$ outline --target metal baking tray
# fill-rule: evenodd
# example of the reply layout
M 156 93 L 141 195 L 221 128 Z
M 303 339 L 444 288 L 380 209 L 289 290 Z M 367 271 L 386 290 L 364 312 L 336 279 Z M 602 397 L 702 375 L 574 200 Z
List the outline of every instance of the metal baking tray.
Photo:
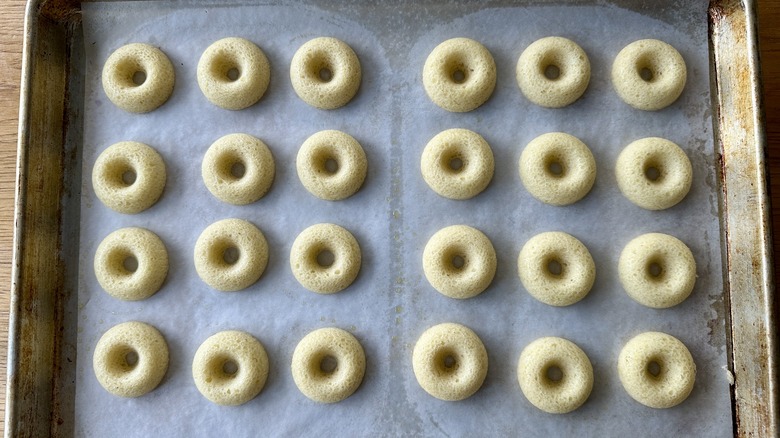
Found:
M 26 10 L 19 131 L 14 249 L 12 278 L 5 436 L 73 436 L 76 353 L 76 327 L 78 284 L 78 258 L 71 249 L 78 247 L 81 172 L 80 151 L 83 107 L 83 68 L 78 61 L 84 57 L 79 0 L 30 0 Z M 720 203 L 723 239 L 726 322 L 729 370 L 735 378 L 732 388 L 732 409 L 735 436 L 777 436 L 780 432 L 778 407 L 776 329 L 773 307 L 774 288 L 768 198 L 765 173 L 763 115 L 760 91 L 755 2 L 750 0 L 712 0 L 709 9 L 710 69 L 715 140 L 720 166 Z M 613 0 L 624 7 L 648 14 L 660 13 L 652 0 Z M 594 0 L 575 0 L 568 3 L 587 4 Z M 563 2 L 534 0 L 531 4 Z

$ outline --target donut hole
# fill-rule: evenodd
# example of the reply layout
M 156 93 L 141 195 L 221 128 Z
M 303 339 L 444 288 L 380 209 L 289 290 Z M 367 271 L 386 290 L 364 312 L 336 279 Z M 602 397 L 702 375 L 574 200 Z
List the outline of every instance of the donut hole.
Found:
M 562 178 L 565 174 L 565 168 L 560 157 L 556 154 L 550 154 L 545 157 L 543 162 L 544 164 L 545 170 L 548 176 L 555 178 Z
M 459 369 L 460 365 L 459 359 L 457 354 L 450 349 L 446 348 L 438 352 L 434 358 L 434 363 L 436 368 L 440 373 L 445 374 L 450 374 L 454 373 Z
M 462 273 L 466 268 L 468 264 L 468 258 L 464 251 L 460 248 L 454 247 L 445 252 L 442 256 L 442 265 L 444 272 L 454 275 Z
M 241 179 L 245 174 L 246 172 L 246 168 L 243 162 L 238 161 L 234 163 L 233 163 L 230 168 L 230 174 L 237 179 Z
M 552 276 L 559 277 L 563 274 L 563 267 L 560 261 L 556 259 L 551 259 L 547 261 L 546 266 L 547 273 Z
M 222 372 L 227 376 L 231 376 L 235 375 L 238 371 L 238 364 L 234 361 L 230 359 L 228 359 L 223 363 L 222 368 Z
M 563 166 L 558 162 L 551 162 L 547 167 L 548 172 L 553 176 L 557 177 L 561 177 L 563 174 Z
M 226 265 L 233 265 L 237 263 L 240 257 L 240 253 L 239 249 L 234 246 L 227 246 L 222 252 L 222 259 Z
M 661 178 L 661 171 L 657 165 L 650 164 L 646 166 L 644 170 L 644 174 L 648 181 L 654 183 L 658 182 Z
M 462 269 L 465 264 L 465 258 L 459 255 L 455 255 L 452 259 L 451 263 L 454 268 L 458 270 Z
M 136 257 L 132 255 L 128 255 L 130 256 L 125 257 L 122 263 L 123 268 L 129 273 L 133 273 L 137 271 L 139 265 L 138 261 Z
M 463 84 L 468 81 L 471 70 L 462 59 L 453 58 L 449 60 L 449 61 L 445 66 L 446 77 L 450 79 L 454 84 Z
M 335 76 L 336 69 L 326 53 L 316 52 L 311 54 L 308 61 L 308 65 L 305 71 L 305 75 L 315 82 L 326 84 L 332 81 Z
M 649 277 L 656 280 L 660 280 L 663 276 L 665 270 L 664 270 L 663 266 L 660 261 L 656 260 L 651 260 L 647 265 L 647 273 Z
M 329 68 L 325 67 L 321 67 L 318 73 L 318 76 L 321 81 L 325 83 L 330 82 L 332 79 L 333 75 L 332 71 Z
M 338 366 L 338 362 L 336 358 L 330 355 L 326 355 L 320 359 L 319 364 L 319 369 L 322 373 L 327 375 L 332 374 L 337 370 Z
M 109 373 L 119 375 L 127 373 L 135 369 L 139 361 L 139 356 L 136 350 L 128 344 L 118 344 L 108 351 L 108 359 L 106 362 L 107 369 Z
M 147 77 L 146 73 L 143 71 L 137 71 L 133 74 L 132 79 L 132 81 L 134 85 L 139 86 L 143 84 L 146 81 Z
M 441 157 L 440 165 L 443 170 L 448 173 L 453 174 L 457 174 L 463 171 L 467 163 L 462 154 L 456 150 L 452 149 L 444 152 Z
M 220 53 L 213 58 L 210 70 L 211 76 L 217 80 L 222 82 L 229 83 L 237 81 L 241 76 L 241 71 L 238 60 L 235 59 L 227 53 Z
M 209 359 L 206 363 L 206 371 L 204 380 L 208 383 L 217 382 L 225 382 L 234 378 L 238 375 L 240 368 L 237 361 L 233 357 L 223 353 L 221 354 L 218 353 Z
M 326 173 L 330 174 L 334 174 L 339 170 L 339 166 L 337 161 L 333 158 L 328 158 L 323 162 L 323 167 Z
M 547 65 L 544 69 L 544 76 L 548 79 L 553 81 L 559 79 L 561 75 L 561 70 L 557 65 L 551 64 Z
M 233 151 L 229 151 L 222 154 L 216 161 L 217 172 L 219 179 L 231 182 L 239 180 L 245 176 L 247 171 L 246 164 L 238 154 Z
M 121 85 L 127 88 L 134 88 L 140 86 L 147 81 L 147 75 L 145 70 L 138 60 L 131 58 L 126 58 L 117 63 L 116 68 L 116 79 Z
M 122 173 L 121 178 L 123 182 L 126 186 L 130 186 L 136 182 L 137 176 L 136 172 L 132 169 L 128 169 Z
M 123 189 L 129 187 L 135 183 L 138 178 L 138 175 L 135 169 L 129 161 L 124 158 L 119 158 L 110 161 L 105 165 L 104 169 L 105 181 L 114 189 Z
M 138 354 L 136 351 L 132 350 L 126 353 L 124 357 L 125 363 L 126 363 L 128 367 L 133 368 L 137 365 L 139 358 Z
M 109 253 L 107 267 L 109 267 L 111 271 L 111 275 L 117 277 L 125 277 L 133 275 L 138 270 L 138 261 L 134 254 L 127 248 L 120 248 Z
M 646 367 L 646 371 L 648 375 L 655 379 L 660 379 L 663 368 L 660 362 L 656 359 L 653 359 L 648 362 Z
M 562 369 L 558 365 L 553 364 L 546 368 L 544 373 L 546 378 L 548 382 L 552 384 L 556 384 L 560 382 L 564 377 Z
M 466 76 L 465 72 L 460 69 L 456 69 L 451 75 L 451 78 L 454 82 L 458 84 L 462 83 L 466 80 Z
M 660 76 L 656 63 L 652 58 L 646 55 L 641 57 L 637 60 L 636 67 L 636 72 L 640 79 L 648 83 L 651 83 L 657 80 Z
M 328 249 L 323 249 L 317 253 L 316 257 L 316 261 L 319 266 L 323 268 L 327 268 L 332 266 L 335 261 L 335 256 L 333 252 Z
M 239 79 L 241 75 L 241 74 L 238 68 L 234 67 L 233 68 L 229 68 L 226 73 L 226 76 L 229 81 L 235 81 Z

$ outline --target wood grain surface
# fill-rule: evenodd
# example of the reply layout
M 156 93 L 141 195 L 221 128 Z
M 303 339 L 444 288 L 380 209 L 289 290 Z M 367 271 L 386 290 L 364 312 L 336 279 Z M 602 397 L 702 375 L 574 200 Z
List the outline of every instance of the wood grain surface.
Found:
M 13 207 L 15 188 L 16 151 L 22 44 L 25 0 L 1 0 L 0 5 L 0 394 L 5 394 L 6 355 L 8 334 L 9 298 L 11 282 L 11 271 L 13 224 Z M 780 163 L 780 0 L 764 0 L 759 2 L 760 46 L 766 116 L 766 129 L 768 141 L 767 156 L 773 205 L 772 212 L 774 230 L 780 230 Z M 780 231 L 774 237 L 774 251 L 780 255 Z M 0 413 L 5 410 L 5 397 L 0 395 Z M 780 271 L 775 263 L 775 278 L 780 278 Z M 0 415 L 0 434 L 3 429 L 3 416 Z

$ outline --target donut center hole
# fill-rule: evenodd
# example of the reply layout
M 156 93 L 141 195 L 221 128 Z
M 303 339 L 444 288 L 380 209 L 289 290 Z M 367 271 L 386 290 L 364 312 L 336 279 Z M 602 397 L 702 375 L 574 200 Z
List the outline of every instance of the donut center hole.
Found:
M 121 178 L 123 183 L 128 186 L 133 185 L 137 178 L 137 175 L 134 170 L 130 169 L 122 173 Z
M 452 267 L 456 269 L 457 270 L 461 270 L 465 265 L 466 261 L 464 257 L 460 255 L 456 255 L 452 257 L 451 262 Z
M 655 166 L 651 165 L 652 166 L 648 166 L 645 170 L 645 175 L 648 180 L 653 182 L 657 182 L 661 176 L 661 173 L 659 169 Z
M 445 356 L 442 362 L 444 368 L 449 369 L 450 369 L 456 365 L 456 361 L 455 359 L 452 355 L 449 355 Z
M 238 371 L 238 365 L 235 361 L 231 360 L 227 360 L 223 363 L 222 368 L 222 372 L 227 376 L 231 376 L 235 375 Z
M 560 162 L 554 161 L 548 165 L 548 170 L 550 174 L 556 177 L 559 177 L 563 175 L 563 167 Z
M 646 369 L 649 374 L 654 377 L 658 377 L 661 373 L 661 365 L 656 361 L 654 360 L 649 362 Z
M 550 260 L 547 265 L 547 269 L 549 273 L 555 276 L 560 276 L 562 272 L 562 266 L 560 262 L 556 260 Z
M 327 158 L 323 163 L 323 167 L 326 173 L 330 174 L 334 174 L 338 171 L 339 167 L 338 163 L 335 159 L 331 158 Z
M 237 247 L 229 247 L 224 250 L 223 255 L 223 259 L 226 264 L 231 265 L 235 264 L 239 259 L 240 253 Z
M 454 70 L 451 75 L 451 78 L 456 84 L 460 84 L 466 81 L 466 73 L 462 70 L 464 69 L 457 68 L 459 69 Z
M 246 168 L 243 162 L 236 162 L 231 165 L 230 170 L 230 174 L 234 177 L 238 179 L 242 178 L 244 176 L 246 172 Z
M 328 374 L 334 373 L 338 365 L 338 361 L 333 356 L 327 355 L 320 361 L 319 367 L 321 372 Z
M 548 367 L 545 373 L 547 379 L 551 382 L 556 383 L 560 382 L 563 378 L 563 372 L 560 367 L 555 365 Z
M 137 71 L 133 73 L 132 78 L 132 82 L 135 86 L 139 86 L 143 84 L 146 81 L 147 77 L 146 73 L 142 71 Z
M 326 249 L 319 252 L 316 257 L 318 265 L 325 268 L 332 266 L 335 261 L 335 255 L 329 250 Z
M 325 82 L 329 82 L 331 81 L 333 76 L 332 72 L 329 68 L 325 67 L 322 67 L 318 72 L 318 76 L 321 81 Z
M 461 171 L 463 167 L 463 160 L 459 157 L 454 157 L 449 160 L 449 167 L 452 171 L 457 172 Z
M 651 82 L 654 78 L 654 74 L 652 70 L 647 67 L 643 67 L 639 69 L 639 75 L 643 80 L 647 82 Z
M 544 71 L 544 75 L 547 79 L 552 80 L 557 80 L 560 76 L 560 68 L 557 66 L 552 64 L 545 67 Z
M 122 264 L 124 268 L 127 272 L 134 273 L 138 268 L 138 261 L 134 256 L 130 255 L 131 256 L 127 256 L 123 261 Z
M 236 68 L 234 67 L 227 70 L 226 75 L 229 81 L 234 81 L 238 80 L 240 76 L 240 71 Z
M 662 276 L 663 270 L 662 266 L 658 263 L 656 262 L 651 262 L 648 266 L 647 271 L 648 269 L 648 273 L 651 277 L 658 278 Z
M 138 363 L 139 357 L 137 352 L 131 350 L 124 355 L 124 360 L 126 365 L 130 368 L 134 368 L 137 363 Z

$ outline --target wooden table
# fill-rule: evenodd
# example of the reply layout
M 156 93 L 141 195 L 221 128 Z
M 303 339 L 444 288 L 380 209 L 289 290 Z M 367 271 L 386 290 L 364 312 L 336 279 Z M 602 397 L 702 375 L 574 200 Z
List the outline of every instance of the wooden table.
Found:
M 0 4 L 0 433 L 3 429 L 3 420 L 5 384 L 9 300 L 13 228 L 13 206 L 15 186 L 16 150 L 22 43 L 25 0 L 3 0 Z M 763 67 L 764 101 L 766 112 L 766 127 L 768 142 L 767 153 L 773 205 L 772 213 L 774 229 L 780 230 L 780 0 L 764 0 L 759 3 L 761 58 Z M 780 231 L 774 237 L 774 246 L 776 253 L 780 254 Z M 780 278 L 780 269 L 775 265 L 775 278 Z

